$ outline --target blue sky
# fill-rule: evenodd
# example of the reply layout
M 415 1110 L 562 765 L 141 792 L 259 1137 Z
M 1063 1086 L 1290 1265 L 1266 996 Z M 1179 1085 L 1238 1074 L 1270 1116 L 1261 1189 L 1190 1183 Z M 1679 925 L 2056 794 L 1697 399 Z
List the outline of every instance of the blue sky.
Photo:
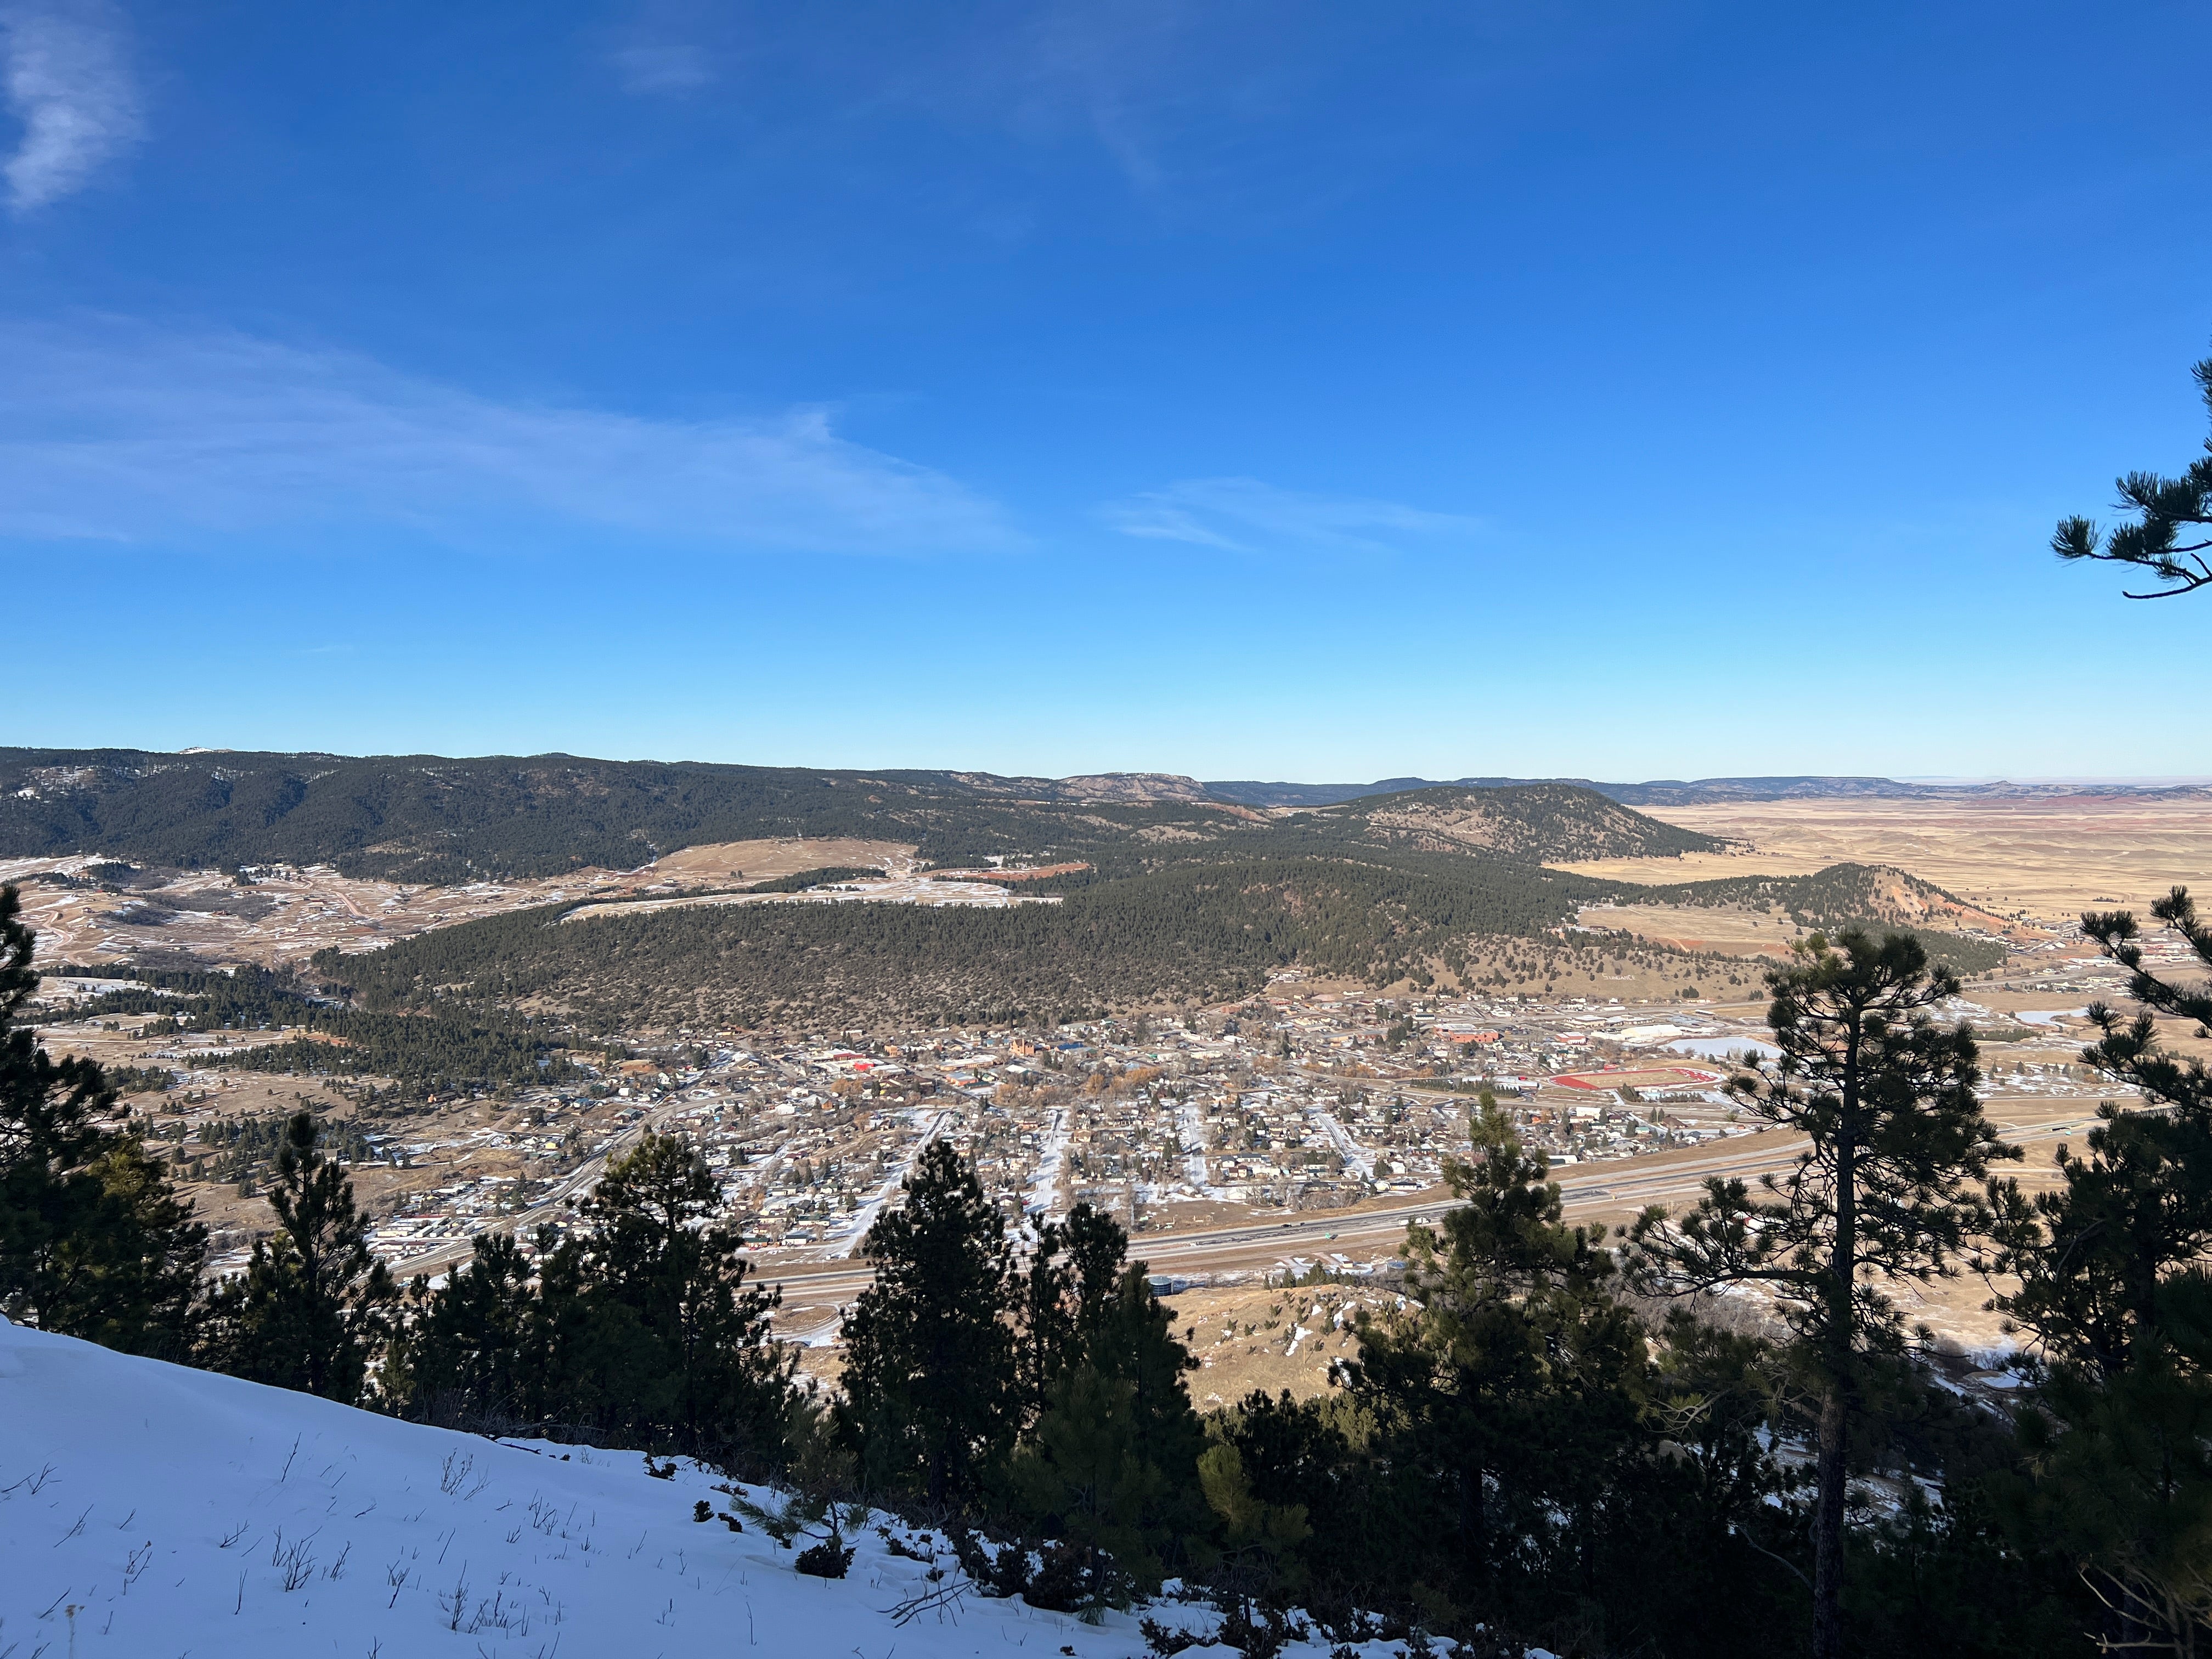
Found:
M 1208 4 L 157 5 L 3 0 L 0 260 L 0 556 L 9 576 L 10 743 L 497 752 L 1318 779 L 1478 773 L 1635 778 L 1769 772 L 2138 776 L 2212 774 L 2201 720 L 2142 714 L 2143 691 L 2194 710 L 2212 688 L 2212 599 L 2130 605 L 2108 571 L 2059 567 L 2044 549 L 2062 513 L 2107 511 L 2116 472 L 2186 464 L 2206 431 L 2185 368 L 2212 343 L 2201 85 L 2212 15 L 2189 5 Z

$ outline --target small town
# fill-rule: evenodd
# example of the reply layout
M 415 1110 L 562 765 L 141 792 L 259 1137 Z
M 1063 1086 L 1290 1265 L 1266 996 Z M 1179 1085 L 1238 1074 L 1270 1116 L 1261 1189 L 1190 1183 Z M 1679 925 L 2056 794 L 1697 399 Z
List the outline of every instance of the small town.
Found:
M 634 1037 L 635 1056 L 598 1065 L 579 1059 L 573 1082 L 401 1103 L 389 1085 L 335 1084 L 326 1099 L 359 1133 L 372 1248 L 398 1274 L 440 1273 L 463 1258 L 477 1232 L 510 1231 L 531 1248 L 542 1225 L 559 1237 L 597 1172 L 650 1129 L 694 1143 L 720 1180 L 726 1213 L 763 1273 L 850 1259 L 927 1145 L 943 1138 L 969 1158 L 1011 1224 L 1062 1215 L 1080 1201 L 1113 1216 L 1139 1242 L 1262 1220 L 1388 1211 L 1443 1196 L 1445 1162 L 1468 1154 L 1468 1113 L 1487 1091 L 1575 1198 L 1602 1191 L 1604 1170 L 1620 1161 L 1731 1140 L 1757 1129 L 1723 1090 L 1734 1061 L 1772 1054 L 1759 1006 L 1378 997 L 1315 987 L 1294 969 L 1250 1001 L 1186 1016 L 1089 1022 L 1052 1030 L 762 1034 L 684 1030 Z M 2101 961 L 2047 956 L 2004 980 L 1991 1000 L 2068 1002 L 2068 1007 L 2004 1013 L 1964 998 L 1954 1012 L 2004 1037 L 1987 1085 L 1992 1095 L 2048 1109 L 2090 1109 L 2113 1089 L 2078 1066 L 2082 1004 L 2122 983 Z M 184 1170 L 198 1170 L 254 1087 L 222 1060 L 281 1031 L 149 1039 L 55 1019 L 45 1034 L 167 1082 L 132 1103 Z M 122 982 L 73 977 L 48 981 L 54 1012 Z M 258 1231 L 244 1224 L 218 1233 L 218 1266 L 241 1264 Z M 1327 1255 L 1308 1250 L 1258 1267 L 1300 1267 Z M 241 1200 L 257 1190 L 251 1172 L 233 1182 Z M 1387 1261 L 1398 1243 L 1385 1238 L 1369 1255 Z
M 1035 3 L 985 7 L 611 0 L 301 7 L 0 0 L 0 523 L 10 721 L 0 750 L 0 1659 L 2212 1659 L 2212 331 L 2203 216 L 2206 6 Z

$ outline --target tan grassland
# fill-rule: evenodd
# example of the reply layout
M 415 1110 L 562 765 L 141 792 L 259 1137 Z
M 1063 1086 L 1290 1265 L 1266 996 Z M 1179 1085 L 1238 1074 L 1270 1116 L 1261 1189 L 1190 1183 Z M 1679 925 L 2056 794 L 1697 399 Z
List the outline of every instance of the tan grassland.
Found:
M 1681 907 L 1661 905 L 1583 906 L 1578 916 L 1583 926 L 1625 930 L 1647 939 L 1683 950 L 1729 956 L 1785 955 L 1792 940 L 1803 933 L 1787 916 L 1735 907 Z
M 1667 860 L 1612 860 L 1555 866 L 1607 877 L 1661 884 L 1741 875 L 1808 873 L 1843 860 L 1894 866 L 2006 916 L 2063 927 L 2086 908 L 2118 906 L 2142 910 L 2176 884 L 2212 888 L 2212 799 L 2153 802 L 2130 798 L 2082 796 L 2018 801 L 1840 799 L 1747 803 L 1653 809 L 1650 817 L 1748 844 L 1746 853 L 1689 854 Z
M 659 859 L 652 868 L 656 878 L 689 882 L 715 882 L 735 879 L 750 883 L 796 874 L 807 870 L 836 867 L 886 867 L 911 859 L 916 849 L 913 845 L 853 839 L 806 839 L 780 838 L 689 847 Z

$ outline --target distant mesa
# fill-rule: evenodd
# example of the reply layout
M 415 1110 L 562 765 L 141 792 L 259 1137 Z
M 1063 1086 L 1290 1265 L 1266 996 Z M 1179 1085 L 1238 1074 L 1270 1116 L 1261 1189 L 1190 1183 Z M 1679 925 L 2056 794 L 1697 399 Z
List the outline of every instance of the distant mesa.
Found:
M 1905 782 L 1881 777 L 1787 775 L 1708 778 L 1696 781 L 1659 780 L 1638 783 L 1484 776 L 1435 781 L 1397 777 L 1365 784 L 1312 784 L 1245 781 L 1209 781 L 1203 787 L 1210 798 L 1255 807 L 1312 807 L 1421 789 L 1455 787 L 1487 788 L 1516 787 L 1546 782 L 1574 784 L 1630 806 L 1681 806 L 1796 799 L 1860 799 L 1990 800 L 2103 797 L 2163 799 L 2212 799 L 2212 783 L 2148 784 L 2070 782 L 1939 784 Z

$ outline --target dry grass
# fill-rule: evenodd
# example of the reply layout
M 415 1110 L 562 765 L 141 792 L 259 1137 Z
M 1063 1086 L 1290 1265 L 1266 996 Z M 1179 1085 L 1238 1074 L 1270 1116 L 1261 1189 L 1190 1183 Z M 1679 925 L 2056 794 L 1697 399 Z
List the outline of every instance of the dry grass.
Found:
M 1730 956 L 1762 954 L 1769 956 L 1785 956 L 1791 943 L 1805 933 L 1785 915 L 1734 907 L 1676 907 L 1656 905 L 1584 906 L 1578 915 L 1582 926 L 1627 931 L 1654 942 L 1682 950 Z
M 1990 802 L 1835 799 L 1659 808 L 1652 815 L 1679 825 L 1747 842 L 1753 850 L 1737 854 L 1691 854 L 1671 860 L 1619 860 L 1558 866 L 1606 877 L 1663 884 L 1739 875 L 1808 873 L 1841 860 L 1895 866 L 2000 914 L 2063 927 L 2087 908 L 2119 905 L 2142 909 L 2172 886 L 2212 881 L 2212 799 L 2149 802 L 2122 797 L 2071 797 L 2048 800 Z
M 885 868 L 910 860 L 916 849 L 913 845 L 853 839 L 809 839 L 780 838 L 689 847 L 663 857 L 653 866 L 653 876 L 661 880 L 675 879 L 688 884 L 737 880 L 752 883 L 823 868 L 872 866 Z

